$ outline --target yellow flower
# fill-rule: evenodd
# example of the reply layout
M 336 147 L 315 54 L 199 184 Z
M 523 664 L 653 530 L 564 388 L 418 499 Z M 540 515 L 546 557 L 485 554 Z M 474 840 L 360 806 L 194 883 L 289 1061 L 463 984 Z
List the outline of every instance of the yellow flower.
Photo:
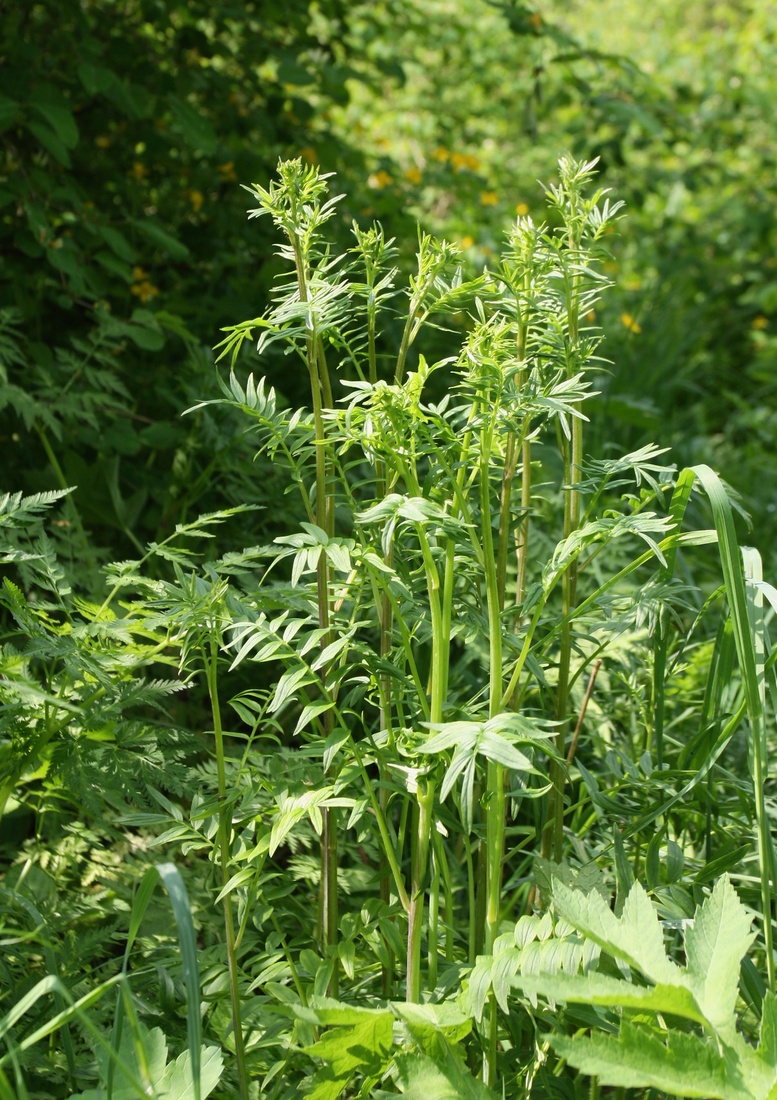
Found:
M 221 176 L 223 182 L 233 182 L 237 181 L 237 175 L 234 169 L 234 163 L 230 161 L 218 166 L 217 170 Z
M 589 322 L 593 323 L 596 319 L 596 312 L 592 309 L 586 314 L 586 318 Z
M 133 267 L 132 278 L 133 282 L 140 282 L 148 278 L 148 274 L 143 268 L 139 266 Z
M 527 204 L 523 202 L 517 204 L 515 210 L 517 215 L 522 216 L 526 216 L 529 212 L 529 208 Z
M 493 191 L 485 191 L 480 193 L 480 204 L 484 206 L 492 206 L 497 205 L 498 201 L 497 193 Z
M 134 283 L 131 288 L 131 293 L 135 295 L 144 303 L 155 297 L 159 294 L 159 290 L 149 280 L 145 280 L 138 283 Z
M 475 243 L 474 239 L 471 235 L 466 235 L 461 239 L 460 244 L 463 249 L 468 249 L 472 247 Z
M 758 315 L 753 320 L 750 327 L 756 330 L 762 330 L 767 328 L 769 324 L 768 319 L 762 315 Z
M 432 153 L 432 158 L 441 163 L 445 163 L 449 158 L 449 151 L 443 146 L 438 146 Z
M 370 187 L 377 189 L 383 189 L 392 183 L 392 176 L 385 170 L 381 168 L 378 172 L 371 174 L 368 178 L 368 183 Z
M 132 176 L 137 182 L 141 182 L 147 174 L 147 168 L 141 161 L 135 161 L 130 172 Z
M 458 171 L 462 171 L 468 169 L 475 172 L 479 167 L 479 161 L 477 157 L 472 154 L 462 154 L 455 151 L 450 158 L 452 166 Z
M 642 331 L 640 326 L 633 316 L 626 312 L 624 312 L 620 318 L 623 325 L 632 333 L 638 334 Z
M 414 184 L 419 184 L 422 179 L 422 171 L 416 166 L 412 166 L 404 172 L 404 178 Z
M 109 147 L 111 143 L 110 137 L 106 135 L 100 135 L 95 139 L 95 143 L 99 149 L 105 149 Z
M 204 202 L 204 196 L 202 192 L 195 189 L 188 190 L 188 196 L 194 212 L 198 213 Z
M 529 17 L 529 22 L 535 30 L 539 30 L 542 24 L 542 17 L 539 12 L 535 12 Z
M 312 165 L 315 165 L 319 163 L 318 157 L 315 149 L 309 146 L 307 146 L 300 149 L 299 154 L 302 160 Z

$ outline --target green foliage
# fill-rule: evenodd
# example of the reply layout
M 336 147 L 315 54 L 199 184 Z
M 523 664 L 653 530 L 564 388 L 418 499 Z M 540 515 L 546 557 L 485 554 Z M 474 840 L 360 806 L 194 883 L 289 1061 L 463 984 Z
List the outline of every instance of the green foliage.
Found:
M 4 40 L 14 44 L 0 72 L 0 233 L 4 254 L 0 324 L 0 436 L 4 445 L 7 484 L 29 493 L 75 485 L 66 520 L 82 532 L 82 545 L 69 564 L 74 582 L 93 595 L 99 563 L 131 553 L 199 512 L 256 498 L 237 421 L 205 412 L 181 424 L 179 412 L 212 384 L 212 332 L 270 288 L 276 267 L 267 235 L 258 234 L 259 283 L 241 237 L 244 197 L 238 181 L 267 177 L 281 154 L 325 160 L 359 183 L 365 175 L 358 152 L 333 132 L 325 117 L 334 102 L 347 102 L 352 69 L 347 28 L 356 15 L 370 23 L 370 13 L 341 2 L 294 0 L 281 11 L 264 4 L 182 4 L 174 0 L 132 0 L 126 3 L 45 0 L 2 11 Z M 360 80 L 376 79 L 380 67 L 362 68 Z
M 354 225 L 351 245 L 338 244 L 338 206 L 323 175 L 300 158 L 281 163 L 276 181 L 250 189 L 280 233 L 284 265 L 264 314 L 223 330 L 230 380 L 191 413 L 245 418 L 248 445 L 274 458 L 297 502 L 274 517 L 273 542 L 219 554 L 231 525 L 251 522 L 250 501 L 175 523 L 136 557 L 104 567 L 107 596 L 87 600 L 70 578 L 40 517 L 66 515 L 66 491 L 5 496 L 2 515 L 6 615 L 0 743 L 5 765 L 0 810 L 34 814 L 35 837 L 9 851 L 7 880 L 45 947 L 28 976 L 15 923 L 8 923 L 15 949 L 4 969 L 6 1053 L 17 1082 L 60 1096 L 174 1086 L 223 1096 L 358 1095 L 552 1095 L 556 1075 L 575 1096 L 583 1085 L 564 1065 L 607 1077 L 609 1060 L 646 1038 L 620 1085 L 653 1087 L 662 1071 L 681 1093 L 693 1071 L 711 1096 L 741 1072 L 745 1096 L 769 1095 L 768 1038 L 751 1046 L 755 1026 L 772 1027 L 771 846 L 766 798 L 766 700 L 774 678 L 764 602 L 777 604 L 754 552 L 740 552 L 729 492 L 706 465 L 675 472 L 652 443 L 613 457 L 588 454 L 602 337 L 589 318 L 607 288 L 605 242 L 620 205 L 593 184 L 594 164 L 564 157 L 547 192 L 548 222 L 518 216 L 500 261 L 469 279 L 456 246 L 419 233 L 416 269 L 404 282 L 382 228 Z M 120 945 L 97 982 L 63 949 L 74 890 L 86 923 L 101 844 L 121 863 L 97 912 Z M 248 339 L 268 362 L 284 350 L 307 381 L 311 408 L 287 408 L 274 386 L 244 369 Z M 166 850 L 160 869 L 176 916 L 177 945 L 152 895 L 156 872 L 146 872 L 149 846 Z M 58 1063 L 38 1043 L 76 1020 L 100 1055 L 94 1064 L 80 1032 Z M 715 543 L 724 583 L 707 594 L 693 582 L 696 558 Z M 738 876 L 765 929 L 757 940 L 724 872 Z M 685 924 L 685 963 L 666 947 L 660 918 Z M 715 529 L 688 530 L 703 512 L 697 481 L 709 499 Z M 189 703 L 184 723 L 175 697 L 196 687 L 207 704 Z M 741 960 L 746 963 L 747 1012 L 736 1001 Z M 744 737 L 749 767 L 736 770 L 735 737 Z M 120 988 L 111 1022 L 102 1003 L 113 985 Z M 52 993 L 66 1006 L 47 1018 L 42 999 Z M 85 959 L 100 952 L 78 928 Z M 682 1026 L 666 1038 L 665 1015 Z M 720 879 L 702 905 L 703 883 Z
M 562 1001 L 622 1010 L 616 1036 L 600 1030 L 589 1036 L 551 1036 L 551 1044 L 567 1062 L 607 1084 L 629 1087 L 654 1086 L 683 1097 L 762 1098 L 772 1095 L 777 1084 L 773 1037 L 775 1000 L 770 990 L 764 998 L 759 1044 L 754 1050 L 737 1030 L 736 1006 L 741 962 L 752 942 L 751 920 L 726 876 L 722 878 L 684 927 L 685 966 L 677 966 L 666 953 L 663 930 L 652 904 L 638 883 L 630 891 L 620 918 L 615 917 L 606 902 L 596 893 L 586 895 L 556 882 L 553 891 L 555 912 L 612 958 L 626 964 L 626 974 L 616 978 L 601 974 L 522 974 L 514 981 L 525 990 Z

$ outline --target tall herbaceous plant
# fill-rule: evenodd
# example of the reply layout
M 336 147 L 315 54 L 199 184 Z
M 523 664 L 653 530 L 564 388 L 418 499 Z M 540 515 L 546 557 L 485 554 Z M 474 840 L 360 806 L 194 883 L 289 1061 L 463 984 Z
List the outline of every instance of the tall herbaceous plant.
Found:
M 317 937 L 325 978 L 318 986 L 336 995 L 341 972 L 353 977 L 353 942 L 339 933 L 351 926 L 339 900 L 338 879 L 359 852 L 376 893 L 375 991 L 417 1002 L 445 981 L 448 971 L 492 950 L 506 906 L 516 901 L 504 888 L 506 852 L 513 881 L 536 851 L 560 861 L 564 850 L 566 777 L 580 731 L 573 734 L 586 682 L 612 636 L 627 629 L 635 585 L 670 567 L 660 545 L 673 531 L 674 517 L 656 514 L 672 478 L 655 447 L 597 463 L 586 459 L 584 438 L 593 369 L 602 369 L 594 308 L 608 281 L 602 273 L 603 245 L 621 206 L 591 188 L 594 165 L 561 159 L 559 183 L 548 187 L 548 223 L 521 216 L 509 231 L 503 259 L 476 279 L 464 279 L 456 247 L 420 233 L 416 270 L 402 286 L 392 245 L 379 225 L 353 228 L 353 247 L 339 255 L 327 239 L 327 223 L 339 213 L 325 176 L 299 161 L 282 162 L 276 182 L 249 188 L 258 204 L 250 217 L 271 216 L 280 234 L 279 253 L 288 265 L 265 315 L 230 328 L 222 346 L 233 367 L 223 397 L 250 418 L 259 443 L 286 472 L 301 509 L 299 529 L 275 540 L 262 580 L 227 633 L 234 665 L 269 661 L 277 680 L 266 714 L 281 725 L 300 788 L 274 790 L 277 812 L 269 844 L 271 853 L 292 837 L 295 823 L 309 817 L 320 839 Z M 240 376 L 237 356 L 245 340 L 256 340 L 259 353 L 278 343 L 310 381 L 310 409 L 284 409 L 265 382 Z M 496 1005 L 491 1002 L 484 1034 L 485 1080 L 494 1080 L 498 1029 Z M 448 354 L 430 363 L 424 353 L 426 330 L 447 325 Z

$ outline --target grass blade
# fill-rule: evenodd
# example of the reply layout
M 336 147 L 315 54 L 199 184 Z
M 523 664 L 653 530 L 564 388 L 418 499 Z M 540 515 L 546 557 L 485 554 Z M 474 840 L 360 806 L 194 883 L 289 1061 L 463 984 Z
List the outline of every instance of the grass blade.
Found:
M 171 863 L 158 864 L 156 869 L 168 892 L 177 925 L 187 994 L 187 1024 L 194 1088 L 194 1100 L 201 1100 L 201 1061 L 202 1023 L 200 1013 L 200 992 L 195 931 L 187 892 L 178 869 Z

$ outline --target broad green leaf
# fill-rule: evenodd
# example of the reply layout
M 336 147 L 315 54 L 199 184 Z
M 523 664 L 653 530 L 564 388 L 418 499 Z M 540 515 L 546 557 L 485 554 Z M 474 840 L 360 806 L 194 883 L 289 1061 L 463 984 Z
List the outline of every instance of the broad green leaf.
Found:
M 158 1087 L 160 1100 L 189 1100 L 194 1094 L 194 1083 L 191 1052 L 187 1050 L 178 1057 L 175 1062 L 168 1065 Z M 223 1069 L 223 1053 L 218 1047 L 210 1046 L 201 1048 L 200 1063 L 200 1095 L 203 1100 L 211 1094 L 219 1082 Z
M 29 120 L 26 127 L 37 139 L 43 147 L 48 152 L 65 167 L 71 167 L 71 162 L 67 148 L 56 133 L 48 124 L 34 120 Z
M 82 62 L 77 68 L 79 78 L 86 91 L 91 95 L 105 91 L 116 78 L 112 71 L 104 67 Z
M 105 242 L 118 258 L 129 264 L 135 263 L 136 254 L 133 248 L 122 233 L 116 229 L 108 226 L 100 226 L 97 231 Z
M 31 106 L 52 129 L 63 146 L 69 150 L 77 145 L 79 136 L 78 129 L 73 114 L 64 103 L 62 96 L 54 90 L 52 92 L 35 94 L 31 98 Z
M 139 218 L 134 221 L 135 227 L 152 243 L 168 254 L 174 260 L 186 260 L 189 256 L 189 250 L 186 246 L 165 230 L 156 222 L 148 218 Z
M 130 265 L 121 260 L 106 248 L 96 253 L 94 257 L 95 261 L 106 270 L 116 275 L 128 283 L 132 280 L 132 273 Z
M 214 153 L 218 145 L 218 138 L 212 126 L 202 113 L 190 104 L 171 96 L 169 100 L 170 111 L 180 128 L 186 143 L 194 150 L 210 155 Z
M 758 1055 L 771 1067 L 777 1071 L 777 997 L 771 991 L 767 991 L 763 999 L 762 1014 L 759 1039 Z
M 688 972 L 696 998 L 710 1024 L 721 1034 L 735 1028 L 734 1013 L 738 992 L 740 963 L 754 939 L 751 919 L 726 875 L 716 882 L 713 892 L 696 911 L 693 923 L 686 926 L 685 939 Z
M 391 1006 L 395 1016 L 403 1022 L 415 1041 L 429 1054 L 440 1048 L 439 1044 L 442 1039 L 453 1044 L 459 1042 L 472 1031 L 472 1017 L 453 1002 L 443 1002 L 439 1004 L 417 1004 L 396 1002 Z
M 474 1076 L 450 1053 L 444 1064 L 419 1052 L 396 1055 L 395 1062 L 398 1073 L 397 1082 L 402 1093 L 411 1100 L 495 1100 L 496 1095 Z
M 646 893 L 639 883 L 635 883 L 626 900 L 622 917 L 617 919 L 606 902 L 596 891 L 586 895 L 570 889 L 554 877 L 553 884 L 553 898 L 557 913 L 610 954 L 627 962 L 652 981 L 673 984 L 682 982 L 681 971 L 667 956 L 663 941 L 663 933 L 656 913 Z
M 164 1076 L 167 1062 L 167 1039 L 160 1028 L 148 1029 L 137 1020 L 132 1027 L 125 1025 L 118 1053 L 124 1064 L 134 1077 L 154 1089 L 160 1084 Z M 113 1065 L 113 1100 L 138 1100 L 138 1091 L 118 1063 Z M 97 1058 L 100 1069 L 101 1088 L 87 1090 L 75 1096 L 71 1100 L 103 1100 L 105 1093 L 104 1086 L 108 1079 L 109 1066 L 112 1060 L 105 1049 L 98 1048 Z
M 326 998 L 319 998 L 309 1006 L 294 1005 L 295 1015 L 305 1022 L 328 1028 L 317 1042 L 305 1049 L 306 1053 L 325 1061 L 326 1065 L 314 1075 L 311 1090 L 307 1095 L 315 1100 L 336 1100 L 357 1072 L 368 1079 L 377 1079 L 383 1074 L 390 1058 L 393 1035 L 393 1014 L 387 1009 L 371 1009 L 348 1005 Z
M 540 993 L 557 1001 L 613 1007 L 631 1008 L 640 1011 L 666 1012 L 704 1025 L 705 1018 L 690 990 L 680 985 L 670 985 L 638 986 L 626 981 L 596 973 L 585 975 L 539 973 L 535 974 L 521 973 L 513 977 L 513 984 L 522 988 L 527 992 Z
M 680 1032 L 669 1032 L 665 1043 L 655 1032 L 623 1022 L 619 1038 L 595 1032 L 590 1038 L 551 1035 L 551 1046 L 571 1065 L 585 1073 L 597 1077 L 603 1084 L 629 1088 L 655 1087 L 664 1095 L 714 1100 L 753 1100 L 753 1096 L 738 1077 L 731 1072 L 713 1042 Z

